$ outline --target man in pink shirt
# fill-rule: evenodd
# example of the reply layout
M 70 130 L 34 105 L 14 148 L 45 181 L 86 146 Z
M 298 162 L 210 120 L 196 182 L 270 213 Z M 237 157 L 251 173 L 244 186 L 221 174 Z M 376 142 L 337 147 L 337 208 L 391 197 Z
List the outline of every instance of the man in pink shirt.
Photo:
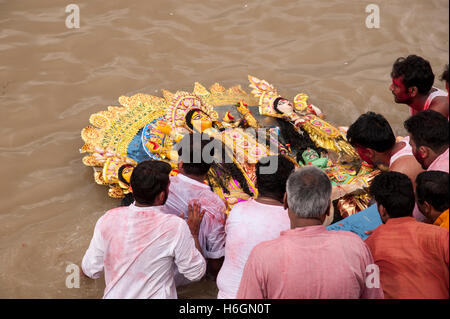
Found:
M 252 249 L 261 242 L 271 240 L 279 237 L 281 232 L 290 229 L 290 222 L 287 211 L 284 207 L 283 200 L 286 189 L 286 183 L 289 176 L 295 169 L 294 163 L 282 155 L 277 156 L 271 156 L 260 159 L 255 167 L 258 192 L 258 198 L 235 204 L 230 212 L 226 222 L 226 227 L 225 260 L 217 278 L 217 285 L 219 290 L 218 299 L 231 299 L 236 297 L 245 264 Z M 264 170 L 271 162 L 276 163 L 276 171 L 269 173 L 265 173 Z
M 403 123 L 410 136 L 412 149 L 414 156 L 424 169 L 428 170 L 443 171 L 449 173 L 449 121 L 441 114 L 431 110 L 427 110 L 418 113 L 412 116 Z
M 205 211 L 200 212 L 198 204 L 191 206 L 187 223 L 183 219 L 173 215 L 161 213 L 158 209 L 167 199 L 169 184 L 170 165 L 161 161 L 148 160 L 140 163 L 133 171 L 130 181 L 135 201 L 131 206 L 115 208 L 109 211 L 100 218 L 96 224 L 91 242 L 82 260 L 82 268 L 84 275 L 97 280 L 104 271 L 106 287 L 103 298 L 108 299 L 139 298 L 176 299 L 177 295 L 174 277 L 174 265 L 188 279 L 193 281 L 200 280 L 206 271 L 206 262 L 202 256 L 198 236 L 201 220 Z
M 326 174 L 314 166 L 308 166 L 296 170 L 288 179 L 284 205 L 288 210 L 291 229 L 283 232 L 279 238 L 259 244 L 252 251 L 245 266 L 237 297 L 249 299 L 296 299 L 383 298 L 383 293 L 379 284 L 377 268 L 373 263 L 373 258 L 368 248 L 359 236 L 350 232 L 342 231 L 327 231 L 322 224 L 326 217 L 330 213 L 331 199 L 331 184 Z

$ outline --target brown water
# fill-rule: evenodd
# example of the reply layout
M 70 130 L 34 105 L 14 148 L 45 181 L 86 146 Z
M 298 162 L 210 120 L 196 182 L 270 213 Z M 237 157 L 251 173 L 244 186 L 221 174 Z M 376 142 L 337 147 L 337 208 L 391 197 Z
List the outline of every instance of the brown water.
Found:
M 398 134 L 405 134 L 401 123 L 408 115 L 407 106 L 395 104 L 388 88 L 392 63 L 398 57 L 414 53 L 429 59 L 436 74 L 440 75 L 448 62 L 449 4 L 447 0 L 379 0 L 381 24 L 379 29 L 367 29 L 365 8 L 371 1 L 353 0 L 306 0 L 302 1 L 276 0 L 169 0 L 101 1 L 73 0 L 80 7 L 81 23 L 79 30 L 65 27 L 67 1 L 35 0 L 0 0 L 0 129 L 1 189 L 2 207 L 0 211 L 0 298 L 100 298 L 104 288 L 103 279 L 95 281 L 82 278 L 80 288 L 67 289 L 66 284 L 66 266 L 72 263 L 79 264 L 89 244 L 96 220 L 107 210 L 117 205 L 117 201 L 107 198 L 105 188 L 94 184 L 91 169 L 82 165 L 79 149 L 83 144 L 80 135 L 81 129 L 88 124 L 89 115 L 112 105 L 118 105 L 117 97 L 139 92 L 159 95 L 161 89 L 175 90 L 192 90 L 195 80 L 208 87 L 216 81 L 227 87 L 240 83 L 248 92 L 247 73 L 262 78 L 274 84 L 282 95 L 291 97 L 300 92 L 308 93 L 311 102 L 323 109 L 331 121 L 340 125 L 349 125 L 363 112 L 370 110 L 385 114 Z M 180 298 L 215 298 L 216 292 L 213 282 L 202 282 L 180 290 Z M 436 86 L 443 88 L 442 83 L 437 79 Z

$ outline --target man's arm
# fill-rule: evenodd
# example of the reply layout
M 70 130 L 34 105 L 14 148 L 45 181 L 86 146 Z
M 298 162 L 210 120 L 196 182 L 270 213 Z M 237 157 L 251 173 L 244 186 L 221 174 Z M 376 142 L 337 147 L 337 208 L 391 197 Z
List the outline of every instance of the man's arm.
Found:
M 208 203 L 204 217 L 200 226 L 199 241 L 205 258 L 207 262 L 207 277 L 211 280 L 215 280 L 221 268 L 224 261 L 226 233 L 225 234 L 226 212 L 226 207 L 222 200 L 217 201 L 211 200 Z
M 197 202 L 192 205 L 190 203 L 188 210 L 188 215 L 187 226 L 184 222 L 184 215 L 182 212 L 180 216 L 183 220 L 176 241 L 174 250 L 175 258 L 175 262 L 178 268 L 178 271 L 187 279 L 191 281 L 196 281 L 201 279 L 205 273 L 206 269 L 206 262 L 202 255 L 202 251 L 198 239 L 200 224 L 204 214 L 204 210 L 200 211 L 201 207 Z
M 105 252 L 104 249 L 104 244 L 99 227 L 100 218 L 95 227 L 93 237 L 87 250 L 82 260 L 81 267 L 84 274 L 88 277 L 94 279 L 98 279 L 101 275 L 104 269 L 104 256 Z
M 188 207 L 188 216 L 187 223 L 190 231 L 193 237 L 195 243 L 195 247 L 199 250 L 199 252 L 203 255 L 201 247 L 198 239 L 200 230 L 200 226 L 205 213 L 205 210 L 201 210 L 201 207 L 198 201 L 194 201 L 194 202 L 189 204 Z M 184 213 L 182 213 L 178 216 L 184 220 Z
M 389 169 L 391 171 L 399 172 L 404 174 L 408 176 L 412 182 L 414 187 L 415 185 L 415 181 L 418 174 L 424 171 L 420 164 L 417 161 L 414 157 L 415 156 L 403 156 L 396 160 L 393 164 Z

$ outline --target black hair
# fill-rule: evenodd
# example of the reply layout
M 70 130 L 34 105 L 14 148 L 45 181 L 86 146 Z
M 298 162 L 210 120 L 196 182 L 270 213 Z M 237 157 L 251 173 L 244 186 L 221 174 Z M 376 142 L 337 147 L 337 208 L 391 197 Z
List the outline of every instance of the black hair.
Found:
M 428 202 L 433 208 L 440 212 L 444 212 L 445 210 L 449 209 L 449 173 L 441 171 L 425 171 L 417 175 L 416 180 L 416 193 L 417 201 L 420 203 Z
M 244 192 L 250 196 L 254 195 L 250 189 L 247 181 L 241 171 L 228 155 L 225 144 L 221 141 L 209 136 L 204 133 L 191 133 L 185 136 L 176 146 L 177 150 L 181 160 L 183 160 L 183 168 L 186 173 L 196 176 L 202 176 L 206 174 L 206 179 L 211 188 L 217 186 L 223 189 L 226 194 L 230 194 L 228 183 L 230 177 L 236 180 Z M 200 154 L 200 163 L 195 163 L 195 154 Z M 184 156 L 182 151 L 188 146 L 189 153 Z M 204 150 L 207 147 L 210 151 L 207 155 Z M 220 154 L 215 154 L 214 151 L 220 149 Z M 203 156 L 209 155 L 208 160 Z M 218 157 L 222 154 L 221 158 Z
M 374 197 L 376 202 L 381 205 L 386 209 L 388 215 L 393 218 L 412 216 L 413 211 L 415 204 L 415 197 L 412 183 L 408 176 L 398 172 L 388 171 L 386 172 L 382 172 L 375 177 L 371 183 L 369 190 L 370 195 Z
M 301 155 L 305 150 L 309 148 L 315 150 L 319 154 L 324 153 L 328 153 L 326 149 L 317 146 L 313 141 L 308 133 L 301 127 L 294 127 L 294 125 L 288 121 L 280 118 L 276 118 L 277 123 L 280 130 L 280 133 L 285 143 L 290 145 L 292 150 L 297 150 L 297 162 L 304 162 Z M 277 107 L 280 100 L 285 99 L 281 97 L 277 97 L 273 103 L 273 108 L 277 113 L 282 114 Z
M 145 160 L 137 165 L 134 169 L 131 176 L 130 183 L 132 190 L 134 199 L 140 204 L 147 205 L 153 205 L 154 202 L 157 195 L 166 190 L 169 183 L 169 174 L 172 168 L 168 163 L 162 161 L 152 160 Z
M 441 81 L 445 81 L 445 82 L 449 83 L 449 64 L 447 64 L 444 71 L 441 76 L 440 79 Z
M 295 170 L 295 165 L 283 155 L 277 155 L 279 156 L 271 155 L 273 156 L 262 157 L 257 163 L 255 167 L 257 185 L 259 194 L 262 196 L 273 198 L 283 203 L 283 198 L 286 191 L 286 184 L 290 174 Z M 262 169 L 267 169 L 270 165 L 274 165 L 275 162 L 276 170 L 272 173 L 265 173 Z
M 131 184 L 125 180 L 122 174 L 124 169 L 127 168 L 133 168 L 134 166 L 130 164 L 125 164 L 121 166 L 118 171 L 118 179 L 123 183 L 129 186 Z M 125 195 L 121 202 L 120 206 L 127 206 L 131 205 L 134 201 L 134 198 L 132 193 L 131 192 L 126 194 Z
M 430 148 L 435 152 L 441 152 L 443 148 L 447 148 L 449 144 L 449 124 L 447 118 L 440 113 L 433 110 L 424 110 L 408 118 L 404 123 L 405 129 L 410 133 L 413 140 L 417 147 L 426 146 Z
M 125 164 L 121 166 L 118 171 L 118 179 L 123 183 L 129 186 L 131 184 L 127 181 L 126 181 L 122 174 L 124 169 L 127 168 L 133 168 L 134 166 L 130 164 Z
M 367 112 L 367 113 L 360 115 L 358 119 L 352 124 L 350 126 L 347 132 L 347 138 L 352 146 L 359 146 L 372 149 L 378 152 L 384 152 L 389 150 L 395 145 L 396 141 L 394 133 L 389 123 L 381 114 L 377 114 L 373 112 Z
M 421 94 L 427 94 L 433 86 L 435 76 L 434 75 L 430 63 L 426 60 L 419 56 L 415 55 L 409 55 L 407 58 L 401 57 L 397 59 L 393 65 L 391 76 L 392 78 L 396 78 L 401 77 L 404 84 L 408 88 L 415 86 Z
M 205 158 L 204 149 L 208 146 L 213 146 L 208 144 L 212 142 L 214 143 L 214 139 L 210 138 L 207 134 L 197 133 L 191 133 L 184 136 L 182 140 L 177 144 L 177 151 L 180 158 L 183 162 L 183 170 L 188 174 L 196 176 L 202 176 L 206 174 L 210 169 L 214 154 L 214 148 L 212 147 L 209 154 L 211 158 Z M 196 158 L 196 154 L 201 155 Z M 187 150 L 186 154 L 182 151 Z
M 280 100 L 286 100 L 286 99 L 282 97 L 278 97 L 274 100 L 273 105 L 273 107 L 275 111 L 279 114 L 283 114 L 278 108 L 278 104 Z

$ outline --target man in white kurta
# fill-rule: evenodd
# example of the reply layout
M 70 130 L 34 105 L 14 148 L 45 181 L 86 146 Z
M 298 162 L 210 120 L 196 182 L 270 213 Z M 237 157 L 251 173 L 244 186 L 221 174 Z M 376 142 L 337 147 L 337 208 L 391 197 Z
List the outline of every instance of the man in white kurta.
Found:
M 236 298 L 243 271 L 249 255 L 254 247 L 261 242 L 274 239 L 279 237 L 281 232 L 290 229 L 290 222 L 287 211 L 281 205 L 267 204 L 260 203 L 253 199 L 248 200 L 248 201 L 236 204 L 230 212 L 227 220 L 226 227 L 227 238 L 224 263 L 217 278 L 218 294 L 218 299 L 232 299 Z
M 226 206 L 224 201 L 216 194 L 215 194 L 205 182 L 207 174 L 211 166 L 211 162 L 206 161 L 204 149 L 214 140 L 206 136 L 201 137 L 195 133 L 184 136 L 180 144 L 186 143 L 187 148 L 180 148 L 178 152 L 180 157 L 178 166 L 179 174 L 170 178 L 169 194 L 164 206 L 159 210 L 165 213 L 179 216 L 182 212 L 187 217 L 188 205 L 194 201 L 198 201 L 205 212 L 200 226 L 198 239 L 203 255 L 207 261 L 208 267 L 207 274 L 215 279 L 222 264 L 225 251 L 225 234 Z M 190 283 L 188 278 L 184 278 L 177 273 L 176 280 L 177 286 Z M 199 160 L 195 160 L 194 154 L 203 154 Z
M 283 199 L 286 188 L 286 183 L 289 176 L 294 169 L 294 164 L 286 158 L 282 156 L 270 156 L 271 161 L 277 161 L 277 171 L 264 174 L 260 167 L 264 166 L 260 161 L 256 165 L 256 180 L 258 187 L 259 194 L 257 199 L 252 199 L 234 205 L 228 216 L 225 229 L 226 233 L 225 258 L 224 263 L 217 278 L 218 294 L 218 299 L 235 299 L 237 293 L 245 265 L 252 250 L 255 246 L 262 242 L 274 239 L 279 237 L 281 232 L 290 229 L 290 222 L 287 210 L 283 206 Z
M 185 221 L 177 216 L 162 213 L 153 207 L 136 207 L 133 203 L 131 206 L 117 208 L 109 211 L 98 220 L 91 243 L 82 261 L 82 270 L 88 276 L 97 280 L 104 270 L 106 286 L 103 298 L 144 298 L 177 299 L 173 270 L 175 264 L 186 278 L 192 281 L 198 280 L 204 275 L 206 268 L 205 260 L 195 246 L 193 238 Z
M 104 272 L 106 286 L 103 298 L 144 298 L 173 299 L 177 297 L 174 275 L 175 266 L 188 280 L 195 281 L 201 279 L 206 271 L 206 263 L 200 252 L 197 238 L 201 217 L 192 222 L 193 213 L 189 215 L 188 223 L 176 216 L 162 213 L 157 209 L 164 203 L 168 193 L 170 165 L 155 161 L 147 161 L 140 164 L 135 168 L 131 177 L 131 184 L 136 202 L 127 207 L 121 207 L 110 210 L 97 221 L 91 242 L 82 261 L 82 270 L 89 277 L 96 279 Z M 139 189 L 139 178 L 144 180 L 145 187 Z M 147 174 L 155 173 L 155 177 L 145 180 Z M 152 192 L 156 194 L 149 199 L 145 197 Z
M 161 207 L 160 211 L 171 214 L 179 215 L 182 212 L 187 218 L 188 204 L 194 200 L 198 201 L 205 212 L 200 228 L 199 237 L 199 241 L 204 257 L 208 259 L 218 259 L 224 256 L 225 252 L 225 213 L 226 207 L 224 202 L 218 195 L 211 191 L 209 186 L 193 179 L 182 174 L 170 177 L 169 195 L 165 205 Z

